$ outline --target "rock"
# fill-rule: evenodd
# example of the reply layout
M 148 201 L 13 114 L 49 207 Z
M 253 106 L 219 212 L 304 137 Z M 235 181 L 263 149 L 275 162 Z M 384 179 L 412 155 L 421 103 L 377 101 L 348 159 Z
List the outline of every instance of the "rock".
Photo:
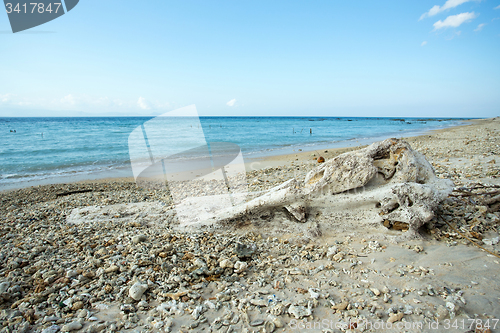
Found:
M 233 262 L 229 259 L 223 259 L 219 264 L 220 267 L 223 268 L 233 268 L 234 266 Z
M 446 308 L 448 309 L 450 317 L 450 319 L 454 319 L 455 316 L 459 309 L 459 307 L 456 303 L 448 301 L 447 303 L 446 301 Z
M 329 259 L 333 259 L 333 256 L 338 253 L 338 248 L 336 246 L 332 246 L 328 248 L 326 256 Z
M 143 234 L 138 235 L 134 236 L 132 238 L 132 243 L 136 244 L 147 241 L 147 236 Z
M 89 314 L 88 310 L 84 309 L 80 309 L 82 310 L 78 311 L 77 316 L 79 318 L 87 318 L 88 314 Z
M 303 306 L 295 305 L 291 305 L 288 309 L 288 313 L 298 319 L 312 315 L 312 312 L 310 308 L 306 308 Z
M 59 320 L 62 318 L 55 316 L 45 316 L 43 320 L 43 322 L 54 322 Z
M 264 325 L 265 332 L 267 333 L 271 333 L 275 331 L 276 327 L 276 326 L 273 322 L 267 321 L 266 321 Z
M 73 321 L 73 322 L 63 325 L 61 329 L 62 332 L 68 332 L 78 330 L 82 328 L 84 326 L 79 322 L 77 321 Z
M 311 298 L 316 299 L 316 300 L 319 299 L 320 296 L 321 295 L 312 288 L 309 288 L 308 290 Z
M 332 305 L 332 309 L 337 310 L 344 310 L 348 307 L 349 303 L 346 299 L 342 299 L 344 300 L 340 303 L 336 304 L 333 306 Z
M 78 273 L 76 270 L 70 269 L 72 270 L 68 270 L 66 274 L 66 277 L 70 278 L 75 277 L 79 274 Z
M 370 288 L 370 289 L 373 293 L 375 296 L 380 296 L 381 294 L 380 290 L 376 288 Z
M 57 325 L 51 325 L 51 326 L 42 330 L 41 333 L 57 333 L 60 329 L 61 328 Z
M 307 218 L 306 217 L 307 208 L 303 202 L 297 202 L 287 205 L 283 206 L 298 222 L 302 222 L 302 223 L 306 222 Z
M 111 265 L 110 267 L 104 269 L 104 272 L 109 274 L 110 273 L 116 272 L 119 271 L 119 267 L 115 265 Z
M 129 290 L 129 296 L 134 299 L 134 300 L 139 301 L 144 293 L 148 288 L 148 286 L 147 284 L 143 284 L 139 282 L 136 282 Z
M 268 317 L 268 321 L 272 322 L 275 326 L 276 328 L 280 328 L 284 327 L 284 323 L 282 319 L 280 317 L 273 315 L 269 315 Z
M 489 245 L 497 245 L 499 242 L 500 241 L 500 237 L 497 237 L 489 239 L 484 239 L 482 240 L 484 244 Z
M 447 318 L 449 314 L 448 310 L 443 306 L 441 305 L 439 305 L 436 311 L 436 312 L 435 316 L 437 320 L 441 321 Z
M 320 163 L 324 163 L 325 161 L 325 159 L 321 156 L 317 158 L 317 162 Z
M 340 253 L 340 252 L 336 254 L 332 257 L 332 261 L 333 260 L 337 262 L 339 262 L 344 259 L 343 253 Z
M 195 320 L 199 320 L 198 319 L 202 313 L 203 311 L 203 306 L 200 305 L 195 308 L 191 314 L 191 315 Z
M 254 319 L 256 320 L 251 321 L 249 325 L 252 326 L 259 326 L 263 324 L 264 324 L 264 320 L 260 319 Z
M 72 304 L 71 308 L 73 311 L 79 310 L 83 308 L 84 304 L 82 301 L 78 301 Z
M 246 270 L 248 266 L 248 264 L 246 262 L 238 261 L 234 264 L 234 272 L 238 274 L 239 274 Z
M 0 283 L 0 294 L 5 293 L 6 293 L 10 285 L 10 283 L 8 282 L 4 282 Z
M 240 259 L 241 258 L 245 258 L 250 257 L 255 253 L 257 248 L 255 244 L 248 245 L 239 243 L 237 243 L 234 251 Z
M 393 313 L 390 314 L 388 319 L 387 322 L 389 323 L 393 323 L 402 319 L 404 315 L 403 313 L 399 312 L 395 314 Z

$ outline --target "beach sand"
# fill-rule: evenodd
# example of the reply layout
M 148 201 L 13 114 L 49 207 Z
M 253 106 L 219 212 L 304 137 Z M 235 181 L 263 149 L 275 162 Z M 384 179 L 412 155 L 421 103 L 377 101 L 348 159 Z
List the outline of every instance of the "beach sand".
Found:
M 473 124 L 435 131 L 418 137 L 405 138 L 413 148 L 424 154 L 434 167 L 438 177 L 452 179 L 456 189 L 441 205 L 432 221 L 422 231 L 422 238 L 398 243 L 384 239 L 384 234 L 402 232 L 381 228 L 378 234 L 364 233 L 362 229 L 340 232 L 334 237 L 313 237 L 305 233 L 281 235 L 267 234 L 257 228 L 215 233 L 182 233 L 169 228 L 173 217 L 172 202 L 166 191 L 139 189 L 131 179 L 124 178 L 41 186 L 2 192 L 0 202 L 0 231 L 2 246 L 0 250 L 0 321 L 11 331 L 44 330 L 55 333 L 57 327 L 63 330 L 97 331 L 248 332 L 276 331 L 339 332 L 351 324 L 352 331 L 423 332 L 474 332 L 476 325 L 488 323 L 492 332 L 500 331 L 500 287 L 497 281 L 500 273 L 499 243 L 500 207 L 500 118 L 469 121 Z M 322 155 L 326 160 L 360 147 L 304 152 L 251 160 L 246 162 L 248 189 L 254 192 L 266 190 L 292 178 L 303 179 L 307 172 L 318 165 L 317 158 Z M 74 208 L 84 223 L 71 225 Z

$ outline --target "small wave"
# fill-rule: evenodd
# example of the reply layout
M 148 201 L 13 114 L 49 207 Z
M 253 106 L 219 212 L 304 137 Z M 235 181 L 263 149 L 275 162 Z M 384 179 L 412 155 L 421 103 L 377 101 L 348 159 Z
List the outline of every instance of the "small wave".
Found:
M 15 178 L 21 175 L 16 174 L 1 174 L 0 176 L 0 180 L 1 179 Z

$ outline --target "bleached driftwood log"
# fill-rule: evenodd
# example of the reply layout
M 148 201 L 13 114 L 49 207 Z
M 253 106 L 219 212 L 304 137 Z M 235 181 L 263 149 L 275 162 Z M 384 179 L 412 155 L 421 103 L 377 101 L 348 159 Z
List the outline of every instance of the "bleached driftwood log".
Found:
M 374 202 L 385 227 L 398 226 L 408 230 L 408 236 L 414 236 L 419 228 L 434 216 L 434 211 L 441 201 L 449 195 L 453 188 L 453 183 L 449 180 L 437 178 L 432 167 L 423 155 L 413 150 L 407 142 L 397 139 L 388 139 L 359 150 L 342 154 L 324 163 L 308 173 L 304 181 L 292 179 L 268 191 L 262 195 L 248 202 L 230 208 L 218 214 L 211 222 L 227 225 L 248 216 L 258 215 L 267 210 L 283 207 L 299 222 L 305 222 L 308 218 L 308 210 L 311 205 L 321 201 L 325 209 L 335 211 L 337 202 L 341 202 L 345 210 L 346 203 L 352 206 L 366 202 Z

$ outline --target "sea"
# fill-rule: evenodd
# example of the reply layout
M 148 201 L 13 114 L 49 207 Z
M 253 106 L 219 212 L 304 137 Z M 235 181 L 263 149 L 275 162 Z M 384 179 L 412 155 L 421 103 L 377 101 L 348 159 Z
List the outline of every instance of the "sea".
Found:
M 153 117 L 70 117 L 64 118 L 48 117 L 20 118 L 0 118 L 0 190 L 12 189 L 44 184 L 68 182 L 104 178 L 132 177 L 131 158 L 131 133 L 146 133 Z M 401 137 L 419 135 L 435 129 L 441 129 L 466 123 L 467 119 L 447 118 L 389 118 L 337 117 L 201 117 L 194 119 L 187 117 L 165 119 L 155 125 L 157 138 L 162 137 L 156 148 L 165 156 L 177 153 L 181 158 L 185 143 L 194 136 L 207 142 L 226 142 L 238 145 L 245 161 L 267 156 L 285 154 L 301 151 L 317 151 L 324 148 L 343 147 L 365 144 L 391 137 Z M 153 145 L 151 136 L 146 144 Z

